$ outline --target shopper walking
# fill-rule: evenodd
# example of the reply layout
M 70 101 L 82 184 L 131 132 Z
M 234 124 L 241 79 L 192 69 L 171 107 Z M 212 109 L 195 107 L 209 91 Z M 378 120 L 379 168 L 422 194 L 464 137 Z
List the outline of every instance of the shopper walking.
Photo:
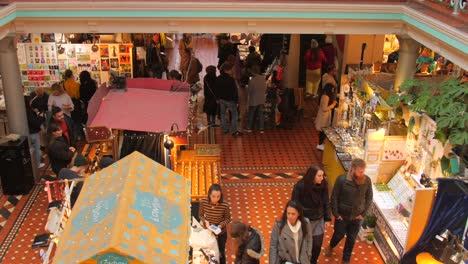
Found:
M 323 241 L 326 224 L 327 222 L 331 221 L 331 215 L 329 197 L 328 186 L 327 182 L 324 178 L 324 171 L 319 167 L 314 165 L 309 168 L 303 178 L 294 185 L 291 199 L 303 205 L 304 209 L 304 216 L 311 222 L 312 242 L 313 240 L 310 264 L 316 264 L 320 255 L 321 248 Z
M 179 68 L 182 74 L 182 78 L 184 78 L 184 82 L 186 77 L 187 79 L 187 73 L 191 57 L 191 54 L 193 50 L 192 36 L 188 33 L 184 33 L 182 38 L 179 43 L 179 49 L 178 47 L 180 57 L 181 59 L 180 64 L 180 68 Z
M 226 110 L 229 110 L 231 115 L 231 132 L 233 136 L 238 136 L 242 134 L 238 130 L 237 121 L 238 123 L 238 113 L 237 108 L 239 100 L 238 91 L 236 83 L 232 76 L 233 72 L 233 65 L 229 63 L 224 63 L 221 69 L 221 73 L 216 79 L 214 88 L 215 94 L 219 99 L 220 109 L 221 125 L 223 129 L 223 133 L 227 134 L 229 131 L 226 118 Z
M 216 116 L 218 113 L 218 101 L 213 89 L 215 85 L 216 77 L 216 72 L 217 70 L 215 65 L 211 65 L 205 68 L 206 74 L 204 80 L 204 97 L 203 112 L 205 112 L 207 117 L 207 122 L 208 126 L 216 126 Z
M 333 45 L 333 40 L 331 35 L 327 35 L 325 39 L 325 44 L 322 48 L 322 50 L 325 56 L 327 61 L 324 63 L 323 64 L 323 69 L 325 72 L 330 65 L 335 65 L 337 66 L 335 62 L 336 62 L 336 49 Z
M 332 212 L 335 218 L 334 232 L 329 245 L 326 249 L 325 255 L 330 257 L 333 253 L 333 249 L 343 238 L 346 234 L 346 240 L 343 252 L 342 263 L 350 263 L 350 260 L 357 235 L 364 219 L 370 212 L 373 198 L 372 183 L 370 178 L 364 174 L 366 164 L 364 160 L 360 159 L 353 159 L 351 163 L 351 168 L 348 173 L 338 177 L 335 183 L 332 194 L 331 203 Z
M 190 57 L 191 55 L 191 59 L 188 68 L 187 72 L 187 76 L 184 76 L 185 80 L 188 84 L 192 85 L 200 81 L 200 77 L 199 75 L 202 71 L 203 70 L 203 66 L 199 60 L 200 59 L 196 58 L 194 52 L 192 51 Z
M 199 212 L 199 218 L 202 225 L 206 228 L 212 225 L 219 227 L 221 229 L 221 233 L 217 235 L 217 239 L 220 256 L 220 264 L 226 264 L 225 248 L 227 239 L 227 231 L 226 226 L 230 223 L 231 219 L 231 215 L 229 205 L 224 201 L 221 186 L 218 184 L 212 184 L 209 189 L 207 198 L 203 198 L 200 203 Z
M 230 234 L 234 241 L 235 255 L 235 259 L 234 264 L 259 264 L 261 256 L 264 254 L 263 238 L 260 231 L 241 222 L 233 222 L 230 227 Z
M 273 264 L 294 263 L 306 264 L 310 262 L 312 246 L 312 234 L 310 228 L 310 224 L 308 219 L 304 217 L 302 207 L 298 202 L 291 200 L 287 204 L 280 221 L 275 222 L 270 241 L 270 250 L 269 263 Z
M 247 128 L 244 130 L 251 133 L 254 126 L 255 118 L 256 116 L 258 119 L 258 128 L 260 133 L 264 133 L 264 107 L 266 95 L 266 81 L 265 76 L 260 74 L 260 65 L 253 65 L 250 70 L 253 76 L 250 80 L 247 87 L 248 99 L 249 112 L 248 113 L 248 121 Z
M 335 92 L 335 87 L 330 83 L 325 85 L 323 93 L 320 99 L 320 103 L 317 115 L 315 122 L 315 127 L 318 132 L 319 130 L 319 145 L 317 145 L 317 150 L 324 150 L 324 146 L 323 144 L 326 136 L 323 129 L 329 126 L 331 122 L 331 112 L 337 104 Z
M 31 147 L 32 158 L 34 159 L 35 163 L 39 169 L 44 167 L 46 165 L 41 162 L 41 150 L 40 137 L 39 133 L 43 124 L 45 121 L 45 114 L 42 112 L 40 112 L 36 109 L 37 112 L 34 111 L 28 101 L 29 100 L 25 100 L 26 113 L 27 117 L 29 132 L 29 138 L 31 143 Z
M 80 98 L 83 104 L 83 114 L 82 118 L 81 123 L 86 125 L 88 118 L 88 116 L 87 111 L 89 102 L 93 96 L 97 89 L 97 84 L 95 80 L 91 78 L 90 72 L 86 71 L 82 71 L 79 76 L 80 82 Z
M 321 72 L 322 64 L 328 62 L 323 52 L 319 47 L 318 43 L 315 39 L 311 39 L 311 48 L 306 53 L 304 58 L 306 67 L 306 98 L 310 98 L 312 96 L 317 96 L 321 76 Z

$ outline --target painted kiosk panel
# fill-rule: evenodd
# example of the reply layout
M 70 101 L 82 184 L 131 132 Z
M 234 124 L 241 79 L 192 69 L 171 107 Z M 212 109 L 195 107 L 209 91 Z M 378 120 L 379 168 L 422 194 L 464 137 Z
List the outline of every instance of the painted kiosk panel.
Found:
M 94 264 L 101 263 L 166 263 L 171 264 L 186 263 L 188 258 L 188 241 L 190 229 L 190 184 L 187 179 L 138 152 L 133 153 L 87 178 L 60 241 L 53 263 L 57 264 L 78 263 Z

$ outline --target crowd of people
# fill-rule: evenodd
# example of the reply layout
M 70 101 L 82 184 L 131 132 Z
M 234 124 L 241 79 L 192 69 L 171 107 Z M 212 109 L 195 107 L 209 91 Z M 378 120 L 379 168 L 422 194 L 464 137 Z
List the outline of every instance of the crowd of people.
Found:
M 66 70 L 64 74 L 64 78 L 62 82 L 54 83 L 51 88 L 51 95 L 47 94 L 42 87 L 36 87 L 34 92 L 25 98 L 25 103 L 31 143 L 32 156 L 39 169 L 43 169 L 45 165 L 42 150 L 47 154 L 53 172 L 57 177 L 61 170 L 68 167 L 72 164 L 78 154 L 76 148 L 77 141 L 83 138 L 83 128 L 87 121 L 87 110 L 90 99 L 94 94 L 97 88 L 97 84 L 91 77 L 90 73 L 86 71 L 82 71 L 79 76 L 80 83 L 76 81 L 71 70 Z
M 294 185 L 290 199 L 287 203 L 281 216 L 274 224 L 270 239 L 269 252 L 269 263 L 276 264 L 297 264 L 318 263 L 326 227 L 334 216 L 334 230 L 330 243 L 326 246 L 325 255 L 330 258 L 333 254 L 333 250 L 346 234 L 346 239 L 342 257 L 342 263 L 350 263 L 352 253 L 357 235 L 365 217 L 370 214 L 373 196 L 371 180 L 364 173 L 366 166 L 365 160 L 360 159 L 354 159 L 351 164 L 351 168 L 348 173 L 339 176 L 332 190 L 331 199 L 329 197 L 329 187 L 324 174 L 324 170 L 315 165 L 310 167 L 303 178 Z M 237 221 L 231 223 L 231 211 L 223 196 L 222 187 L 218 184 L 214 184 L 209 188 L 208 196 L 200 202 L 198 217 L 205 228 L 215 225 L 221 229 L 220 233 L 216 235 L 220 256 L 220 264 L 226 264 L 225 248 L 229 229 L 231 238 L 235 247 L 235 264 L 260 264 L 259 259 L 263 256 L 266 246 L 263 241 L 263 234 L 257 229 L 244 223 Z

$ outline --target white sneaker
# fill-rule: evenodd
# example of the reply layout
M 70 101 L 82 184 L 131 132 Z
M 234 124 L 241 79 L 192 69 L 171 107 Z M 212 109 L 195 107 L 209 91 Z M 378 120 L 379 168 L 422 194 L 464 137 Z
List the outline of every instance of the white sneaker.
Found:
M 39 169 L 43 168 L 45 165 L 45 163 L 40 163 L 38 166 Z
M 324 149 L 324 145 L 322 144 L 319 145 L 318 144 L 316 148 L 319 150 L 323 151 Z

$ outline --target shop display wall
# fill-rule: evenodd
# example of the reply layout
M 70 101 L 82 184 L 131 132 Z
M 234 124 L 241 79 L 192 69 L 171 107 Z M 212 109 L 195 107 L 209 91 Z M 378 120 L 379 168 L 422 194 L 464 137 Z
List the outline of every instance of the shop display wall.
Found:
M 20 66 L 22 82 L 26 92 L 32 92 L 36 86 L 50 88 L 52 84 L 61 80 L 61 76 L 67 68 L 72 70 L 77 80 L 80 72 L 85 70 L 90 72 L 93 78 L 100 84 L 109 81 L 111 71 L 118 75 L 133 78 L 132 52 L 133 44 L 95 44 L 99 49 L 93 49 L 93 44 L 67 44 L 45 43 L 17 43 L 17 53 Z

